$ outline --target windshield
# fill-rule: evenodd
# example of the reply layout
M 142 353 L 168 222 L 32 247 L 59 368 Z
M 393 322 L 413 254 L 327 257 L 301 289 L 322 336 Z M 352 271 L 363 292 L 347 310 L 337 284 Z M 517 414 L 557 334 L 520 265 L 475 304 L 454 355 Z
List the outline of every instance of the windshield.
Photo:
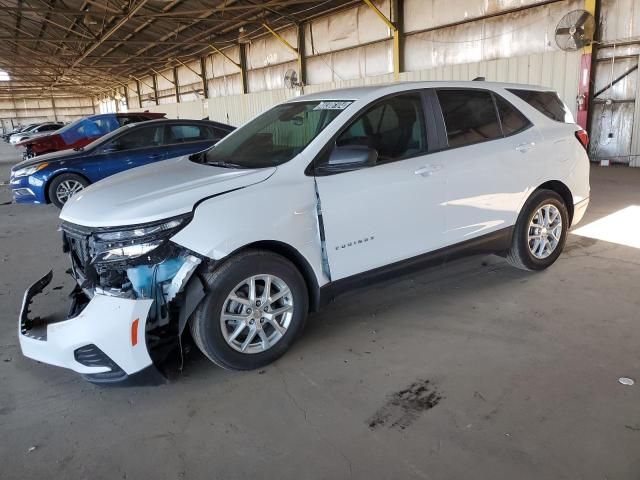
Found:
M 353 102 L 350 101 L 309 101 L 281 104 L 269 110 L 241 127 L 231 135 L 206 152 L 205 163 L 240 168 L 262 168 L 280 165 L 290 160 L 305 149 L 310 142 L 321 132 L 346 108 Z

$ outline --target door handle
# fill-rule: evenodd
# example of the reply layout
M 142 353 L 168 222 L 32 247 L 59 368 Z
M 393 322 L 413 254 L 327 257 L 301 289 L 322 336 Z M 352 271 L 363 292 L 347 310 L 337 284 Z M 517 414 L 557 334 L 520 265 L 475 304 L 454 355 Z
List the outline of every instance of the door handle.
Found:
M 160 153 L 156 153 L 158 154 L 154 154 L 150 155 L 150 158 L 155 159 L 160 157 L 164 154 Z
M 424 177 L 430 176 L 442 169 L 442 165 L 426 165 L 424 166 L 419 168 L 413 173 L 416 175 L 420 175 Z
M 518 152 L 523 153 L 525 153 L 535 147 L 535 142 L 527 142 L 517 145 L 515 148 Z

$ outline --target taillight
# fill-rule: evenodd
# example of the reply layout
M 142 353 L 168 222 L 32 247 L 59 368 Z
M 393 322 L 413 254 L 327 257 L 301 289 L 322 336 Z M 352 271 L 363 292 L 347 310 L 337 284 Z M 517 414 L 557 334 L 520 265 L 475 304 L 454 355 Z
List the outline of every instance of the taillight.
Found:
M 575 135 L 576 137 L 585 149 L 586 150 L 587 150 L 589 143 L 589 136 L 588 134 L 585 130 L 581 129 L 577 131 L 576 130 Z

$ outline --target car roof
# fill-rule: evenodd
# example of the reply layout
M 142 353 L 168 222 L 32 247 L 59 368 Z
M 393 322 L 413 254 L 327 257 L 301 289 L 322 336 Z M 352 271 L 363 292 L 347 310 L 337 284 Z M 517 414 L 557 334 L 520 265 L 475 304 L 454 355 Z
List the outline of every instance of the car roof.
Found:
M 287 102 L 292 102 L 322 100 L 354 100 L 369 99 L 388 94 L 408 90 L 426 88 L 469 88 L 492 89 L 496 88 L 517 89 L 522 89 L 540 91 L 552 91 L 552 88 L 542 86 L 511 83 L 490 82 L 482 81 L 405 81 L 357 87 L 344 88 L 313 93 L 291 99 Z
M 215 126 L 223 128 L 229 128 L 233 129 L 236 127 L 222 123 L 214 121 L 207 120 L 185 119 L 154 119 L 142 122 L 140 122 L 124 125 L 127 127 L 131 127 L 138 126 L 142 125 L 147 126 L 151 124 L 163 123 L 166 124 L 178 123 L 182 124 L 184 123 L 188 123 L 196 125 Z

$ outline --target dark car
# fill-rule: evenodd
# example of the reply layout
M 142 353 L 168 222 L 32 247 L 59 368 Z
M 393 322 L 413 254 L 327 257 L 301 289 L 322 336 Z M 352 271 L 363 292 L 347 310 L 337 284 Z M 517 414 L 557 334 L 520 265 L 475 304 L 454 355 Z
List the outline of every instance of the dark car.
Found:
M 233 130 L 232 126 L 216 122 L 196 120 L 167 120 L 163 119 L 127 125 L 83 147 L 44 155 L 21 162 L 12 168 L 10 183 L 15 203 L 53 203 L 60 208 L 73 195 L 88 185 L 108 176 L 133 168 L 162 160 L 196 153 L 208 149 Z
M 16 145 L 26 148 L 24 156 L 28 158 L 35 156 L 67 149 L 84 147 L 95 140 L 125 125 L 164 117 L 165 113 L 138 112 L 134 113 L 113 113 L 92 115 L 75 121 L 65 126 L 53 134 L 27 140 Z

